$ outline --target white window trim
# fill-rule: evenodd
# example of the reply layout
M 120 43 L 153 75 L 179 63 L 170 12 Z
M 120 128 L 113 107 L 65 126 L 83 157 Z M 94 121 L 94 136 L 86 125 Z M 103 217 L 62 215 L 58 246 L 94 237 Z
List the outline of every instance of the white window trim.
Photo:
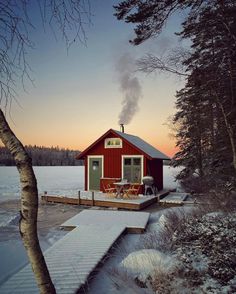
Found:
M 104 176 L 104 156 L 102 155 L 88 155 L 87 158 L 88 161 L 87 164 L 88 169 L 87 174 L 87 191 L 89 191 L 89 181 L 90 183 L 89 179 L 90 163 L 90 159 L 95 158 L 101 158 L 102 160 L 102 179 Z
M 112 148 L 122 148 L 123 146 L 123 142 L 121 138 L 116 138 L 118 137 L 114 138 L 106 138 L 104 141 L 104 147 L 105 149 Z M 110 140 L 116 140 L 118 139 L 120 141 L 120 145 L 109 145 L 106 143 Z
M 122 160 L 121 164 L 122 168 L 122 180 L 124 177 L 124 159 L 127 158 L 140 158 L 141 160 L 141 182 L 142 184 L 142 180 L 144 175 L 144 169 L 143 171 L 144 163 L 144 156 L 142 155 L 122 155 L 121 161 Z

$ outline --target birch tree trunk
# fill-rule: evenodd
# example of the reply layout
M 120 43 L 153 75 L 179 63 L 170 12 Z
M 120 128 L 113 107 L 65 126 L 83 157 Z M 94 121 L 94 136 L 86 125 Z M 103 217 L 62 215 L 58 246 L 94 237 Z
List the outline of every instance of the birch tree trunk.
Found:
M 31 160 L 22 144 L 15 135 L 10 128 L 1 109 L 0 110 L 0 138 L 5 146 L 6 146 L 13 156 L 20 176 L 21 192 L 21 216 L 19 226 L 20 233 L 31 264 L 40 293 L 48 294 L 52 293 L 56 293 L 54 286 L 51 280 L 49 272 L 43 255 L 40 246 L 37 233 L 38 198 L 37 182 L 34 173 Z

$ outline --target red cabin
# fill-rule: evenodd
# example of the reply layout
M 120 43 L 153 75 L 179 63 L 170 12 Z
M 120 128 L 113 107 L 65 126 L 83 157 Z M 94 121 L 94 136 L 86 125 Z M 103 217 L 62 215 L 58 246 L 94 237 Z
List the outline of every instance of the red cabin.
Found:
M 154 179 L 154 183 L 158 190 L 163 190 L 163 160 L 168 160 L 170 158 L 140 138 L 139 137 L 122 132 L 110 129 L 80 154 L 76 158 L 85 160 L 85 190 L 99 190 L 103 191 L 103 182 L 113 182 L 125 179 L 132 183 L 138 183 L 142 184 L 142 178 L 145 176 L 152 176 Z

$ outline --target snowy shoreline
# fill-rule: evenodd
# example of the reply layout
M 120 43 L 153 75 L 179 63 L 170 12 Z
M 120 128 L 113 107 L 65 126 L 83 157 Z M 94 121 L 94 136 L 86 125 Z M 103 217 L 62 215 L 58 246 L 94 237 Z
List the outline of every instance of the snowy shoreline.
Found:
M 18 232 L 17 222 L 18 218 L 18 213 L 20 209 L 18 173 L 15 167 L 0 167 L 0 224 L 0 257 L 1 261 L 0 276 L 0 285 L 8 277 L 14 273 L 27 262 L 27 257 Z M 34 167 L 38 181 L 39 195 L 46 191 L 51 192 L 55 194 L 65 195 L 69 194 L 76 195 L 78 190 L 83 190 L 84 184 L 84 167 Z M 39 208 L 38 231 L 40 242 L 43 250 L 45 250 L 64 235 L 66 232 L 59 229 L 60 224 L 81 211 L 81 207 L 61 204 L 49 204 L 45 205 L 40 204 Z M 177 171 L 166 166 L 164 168 L 164 182 L 165 186 L 171 188 L 176 187 L 173 174 Z M 152 212 L 162 209 L 155 206 L 147 207 L 146 211 Z M 138 238 L 138 236 L 130 235 L 126 235 L 127 240 L 133 240 Z
M 18 213 L 20 206 L 20 200 L 8 200 L 0 203 L 0 212 L 5 220 L 1 222 L 0 231 L 0 257 L 1 261 L 0 274 L 0 284 L 26 264 L 28 261 L 18 230 Z M 71 206 L 59 204 L 55 205 L 51 204 L 44 205 L 46 204 L 39 204 L 38 219 L 38 233 L 41 246 L 44 251 L 67 233 L 59 228 L 60 224 L 80 212 L 82 209 L 75 206 Z
M 46 190 L 50 194 L 55 195 L 68 196 L 73 195 L 77 197 L 79 190 L 84 192 L 84 166 L 61 166 L 41 167 L 33 167 L 37 179 L 39 195 L 43 195 Z M 0 166 L 0 203 L 4 201 L 19 199 L 20 197 L 20 189 L 19 176 L 16 167 L 8 167 Z M 178 187 L 178 183 L 175 180 L 175 176 L 179 171 L 181 169 L 167 166 L 163 166 L 164 188 L 167 189 L 172 189 Z
M 197 241 L 203 242 L 212 236 L 217 244 L 224 244 L 225 240 L 233 242 L 232 238 L 236 220 L 235 214 L 211 213 L 201 210 L 197 213 L 190 207 L 185 206 L 181 208 L 160 208 L 156 204 L 147 209 L 151 214 L 146 233 L 141 235 L 127 234 L 120 239 L 114 244 L 112 252 L 108 254 L 108 258 L 98 272 L 95 278 L 89 283 L 85 293 L 90 294 L 105 294 L 109 293 L 120 294 L 134 294 L 154 293 L 155 285 L 150 284 L 150 278 L 156 283 L 156 275 L 164 275 L 163 284 L 157 284 L 156 287 L 165 287 L 171 288 L 177 286 L 176 293 L 235 293 L 230 291 L 234 291 L 235 276 L 222 285 L 217 277 L 217 273 L 214 269 L 219 261 L 219 255 L 215 255 L 215 246 L 211 252 L 207 246 L 206 256 L 200 252 L 198 243 L 191 242 L 186 243 L 187 238 L 191 238 L 192 233 L 200 235 Z M 39 214 L 39 236 L 42 249 L 46 249 L 68 232 L 60 230 L 58 226 L 62 223 L 62 218 L 67 219 L 78 213 L 78 207 L 59 204 L 53 205 L 40 205 Z M 0 242 L 0 257 L 5 271 L 1 273 L 0 284 L 17 271 L 28 261 L 14 222 L 13 224 L 0 229 L 1 237 L 5 235 L 6 239 Z M 17 209 L 17 201 L 6 201 L 0 207 L 12 211 Z M 162 235 L 157 235 L 165 228 L 169 228 L 167 231 L 171 240 L 166 239 L 164 248 L 159 242 Z M 174 245 L 180 236 L 185 242 L 179 244 L 174 251 L 168 243 L 170 240 Z M 235 247 L 225 249 L 225 256 L 231 256 Z M 220 270 L 232 273 L 232 269 L 223 268 Z M 177 230 L 177 235 L 172 231 L 173 225 Z M 206 241 L 206 246 L 215 244 Z M 193 218 L 187 216 L 193 213 Z M 200 224 L 199 229 L 196 224 Z M 218 234 L 220 229 L 220 237 Z

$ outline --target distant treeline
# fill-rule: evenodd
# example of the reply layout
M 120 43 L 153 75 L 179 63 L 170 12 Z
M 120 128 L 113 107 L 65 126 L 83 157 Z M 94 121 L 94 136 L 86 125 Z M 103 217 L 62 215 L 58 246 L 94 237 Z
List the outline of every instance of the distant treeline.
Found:
M 32 159 L 32 164 L 35 166 L 68 166 L 83 165 L 83 161 L 75 159 L 76 155 L 77 155 L 81 152 L 80 151 L 65 149 L 57 147 L 51 147 L 35 146 L 27 145 L 25 147 L 29 155 Z M 3 147 L 0 146 L 0 165 L 7 166 L 11 166 L 15 165 L 14 159 L 13 158 L 7 148 Z

